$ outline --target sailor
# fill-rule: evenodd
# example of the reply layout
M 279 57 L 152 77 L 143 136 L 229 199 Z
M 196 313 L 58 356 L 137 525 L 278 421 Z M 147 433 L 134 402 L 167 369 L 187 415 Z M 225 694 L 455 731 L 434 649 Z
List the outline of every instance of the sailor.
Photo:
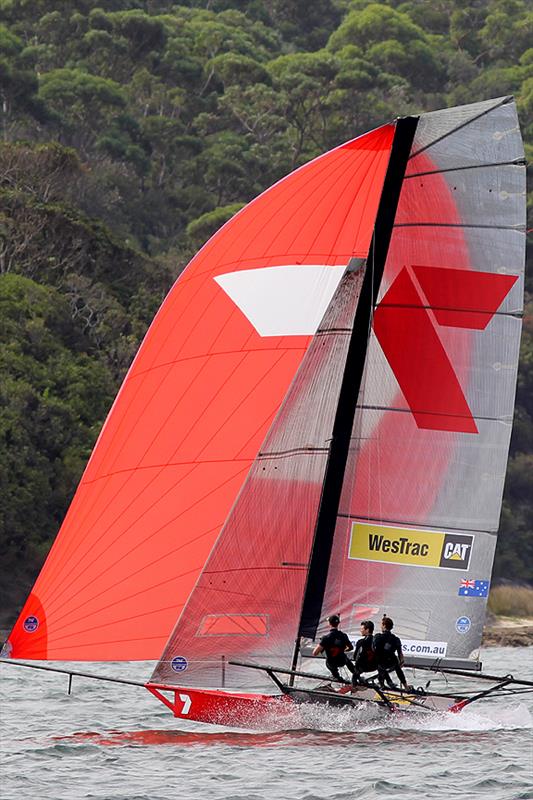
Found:
M 374 623 L 370 620 L 363 620 L 360 627 L 362 637 L 358 640 L 355 647 L 354 660 L 353 684 L 359 683 L 364 685 L 365 681 L 361 677 L 361 673 L 375 671 L 377 667 L 376 657 L 374 647 L 374 639 L 373 635 L 374 629 Z
M 392 629 L 394 625 L 393 620 L 384 614 L 381 624 L 381 628 L 382 632 L 377 634 L 374 638 L 374 647 L 378 673 L 378 678 L 381 688 L 385 688 L 385 682 L 389 688 L 396 688 L 391 679 L 389 672 L 394 670 L 404 690 L 408 690 L 404 672 L 402 668 L 404 661 L 401 642 L 399 638 L 392 633 Z
M 315 656 L 325 652 L 326 656 L 326 665 L 332 674 L 334 678 L 345 683 L 350 683 L 343 679 L 339 673 L 339 667 L 347 667 L 352 674 L 354 673 L 354 667 L 351 661 L 345 654 L 353 649 L 353 645 L 348 636 L 343 632 L 338 629 L 340 622 L 340 616 L 336 614 L 328 616 L 328 622 L 330 626 L 329 632 L 322 637 L 319 644 L 314 648 L 313 653 Z

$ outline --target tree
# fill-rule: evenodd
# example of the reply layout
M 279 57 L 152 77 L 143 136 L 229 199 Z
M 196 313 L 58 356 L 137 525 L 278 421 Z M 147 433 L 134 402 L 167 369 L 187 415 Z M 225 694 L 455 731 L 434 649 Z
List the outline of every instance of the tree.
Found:
M 0 134 L 3 141 L 7 141 L 13 133 L 11 127 L 16 115 L 29 116 L 41 121 L 46 118 L 46 111 L 44 105 L 37 98 L 38 81 L 32 70 L 27 69 L 21 56 L 22 50 L 22 41 L 1 24 L 0 26 Z
M 49 72 L 42 78 L 39 95 L 55 115 L 56 124 L 60 125 L 64 142 L 78 149 L 84 156 L 89 154 L 101 131 L 107 127 L 126 105 L 126 97 L 122 88 L 113 80 L 88 74 L 80 69 L 71 69 L 63 68 Z
M 299 48 L 311 51 L 316 50 L 324 46 L 330 33 L 335 30 L 341 19 L 341 13 L 337 3 L 327 0 L 316 0 L 312 4 L 304 0 L 265 0 L 265 4 L 273 24 L 279 29 L 282 36 L 285 40 L 292 42 Z
M 330 105 L 330 96 L 339 67 L 338 60 L 331 54 L 323 50 L 316 53 L 300 53 L 280 57 L 269 64 L 269 69 L 274 81 L 274 87 L 283 93 L 285 101 L 285 116 L 288 124 L 289 144 L 292 155 L 292 168 L 310 157 L 327 148 Z
M 347 45 L 356 45 L 367 60 L 390 75 L 398 75 L 408 80 L 414 87 L 429 91 L 437 91 L 445 79 L 444 69 L 436 56 L 434 45 L 421 27 L 415 24 L 407 14 L 384 5 L 372 3 L 361 9 L 357 9 L 349 13 L 336 31 L 332 34 L 328 43 L 328 49 L 335 52 Z
M 204 214 L 197 219 L 191 222 L 187 227 L 187 233 L 196 248 L 198 248 L 226 222 L 238 212 L 243 204 L 232 204 L 227 206 L 218 208 L 211 212 Z
M 113 381 L 105 366 L 84 353 L 84 337 L 71 315 L 68 302 L 54 289 L 41 286 L 21 275 L 5 275 L 0 278 L 0 368 L 3 378 L 0 388 L 0 489 L 3 500 L 0 512 L 0 540 L 3 556 L 0 568 L 0 580 L 7 589 L 12 603 L 21 601 L 27 576 L 38 568 L 46 552 L 51 536 L 59 526 L 112 397 Z

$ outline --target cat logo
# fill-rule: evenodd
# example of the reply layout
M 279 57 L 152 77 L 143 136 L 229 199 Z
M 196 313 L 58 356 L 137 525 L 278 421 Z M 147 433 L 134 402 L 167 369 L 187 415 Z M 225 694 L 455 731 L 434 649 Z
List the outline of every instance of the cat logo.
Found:
M 443 554 L 445 559 L 449 559 L 465 561 L 467 553 L 470 546 L 469 544 L 454 543 L 450 542 L 445 545 Z
M 445 534 L 444 541 L 439 566 L 454 569 L 462 569 L 467 570 L 469 566 L 471 550 L 472 550 L 473 539 L 473 535 L 451 534 Z

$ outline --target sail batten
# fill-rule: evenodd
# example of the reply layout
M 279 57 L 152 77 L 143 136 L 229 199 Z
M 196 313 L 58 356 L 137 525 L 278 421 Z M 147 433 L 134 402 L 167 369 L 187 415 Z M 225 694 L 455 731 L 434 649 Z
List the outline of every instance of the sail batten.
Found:
M 411 414 L 418 416 L 426 412 L 415 407 L 404 408 L 385 405 L 357 404 L 356 408 L 362 410 L 395 412 L 403 414 Z M 442 417 L 454 417 L 458 420 L 463 419 L 472 419 L 480 421 L 484 421 L 501 422 L 507 424 L 512 424 L 512 414 L 496 416 L 484 416 L 474 413 L 467 415 L 454 415 L 447 412 L 441 412 Z M 431 416 L 438 416 L 438 412 L 432 409 Z
M 451 167 L 444 169 L 427 170 L 427 171 L 411 173 L 406 173 L 405 180 L 432 175 L 443 174 L 454 172 L 458 172 L 466 170 L 494 168 L 509 166 L 525 166 L 527 163 L 524 158 L 519 158 L 521 157 L 512 160 L 489 162 L 485 163 Z
M 375 517 L 360 515 L 356 517 L 352 514 L 344 512 L 339 512 L 338 517 L 341 518 L 350 519 L 365 522 L 387 525 L 393 525 L 408 526 L 412 525 L 412 521 L 406 518 L 404 519 L 397 517 L 392 518 L 382 517 Z M 460 527 L 454 527 L 448 524 L 446 530 L 459 532 L 465 530 L 464 526 Z M 497 530 L 479 529 L 478 532 L 497 536 Z
M 524 223 L 518 223 L 514 225 L 473 224 L 465 223 L 450 223 L 424 222 L 418 221 L 420 222 L 404 223 L 397 223 L 396 227 L 400 228 L 425 227 L 433 228 L 484 229 L 491 229 L 500 231 L 505 230 L 524 232 L 525 231 L 525 227 Z

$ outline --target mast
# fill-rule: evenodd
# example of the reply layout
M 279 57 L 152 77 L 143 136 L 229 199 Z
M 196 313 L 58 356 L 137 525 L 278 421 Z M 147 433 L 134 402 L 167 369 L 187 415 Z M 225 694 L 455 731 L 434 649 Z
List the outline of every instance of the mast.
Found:
M 293 661 L 293 670 L 296 666 L 301 636 L 315 638 L 325 592 L 337 516 L 356 408 L 364 370 L 375 300 L 381 284 L 403 180 L 419 117 L 406 117 L 398 119 L 369 251 L 360 297 L 353 324 L 335 418 L 309 565 Z

